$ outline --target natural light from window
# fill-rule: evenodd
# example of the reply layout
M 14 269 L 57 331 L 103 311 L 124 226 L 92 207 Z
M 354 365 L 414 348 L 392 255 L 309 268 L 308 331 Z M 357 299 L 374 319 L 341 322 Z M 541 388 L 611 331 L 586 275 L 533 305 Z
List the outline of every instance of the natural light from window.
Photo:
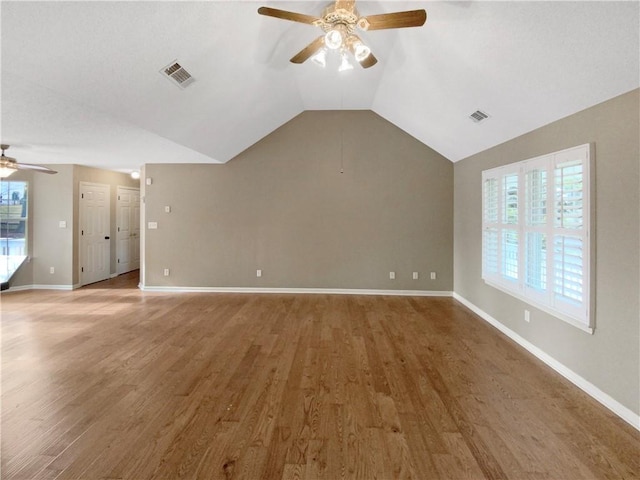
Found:
M 483 171 L 482 226 L 482 277 L 486 282 L 586 331 L 593 333 L 593 314 L 591 306 L 590 190 L 591 150 L 589 144 L 580 146 L 489 170 Z
M 0 185 L 0 282 L 7 282 L 11 276 L 27 257 L 27 216 L 28 208 L 27 199 L 28 183 L 23 181 L 17 181 L 1 180 Z

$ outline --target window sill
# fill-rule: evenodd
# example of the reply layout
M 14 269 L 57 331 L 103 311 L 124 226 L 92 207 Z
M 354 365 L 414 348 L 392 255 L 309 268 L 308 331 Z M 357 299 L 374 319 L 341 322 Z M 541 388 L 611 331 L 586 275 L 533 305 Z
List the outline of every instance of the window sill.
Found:
M 0 284 L 4 284 L 9 282 L 12 277 L 20 267 L 27 259 L 27 256 L 23 255 L 0 255 Z
M 531 299 L 510 290 L 499 284 L 486 279 L 483 279 L 486 284 L 503 292 L 533 307 L 557 318 L 591 335 L 594 335 L 594 328 L 586 325 L 583 323 L 567 315 L 545 305 L 535 302 Z

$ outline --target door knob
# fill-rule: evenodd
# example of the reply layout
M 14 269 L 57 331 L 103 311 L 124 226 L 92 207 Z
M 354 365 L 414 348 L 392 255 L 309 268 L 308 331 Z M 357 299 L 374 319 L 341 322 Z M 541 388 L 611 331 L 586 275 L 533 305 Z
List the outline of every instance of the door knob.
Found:
M 105 236 L 104 238 L 105 240 L 109 240 L 111 238 L 109 236 Z

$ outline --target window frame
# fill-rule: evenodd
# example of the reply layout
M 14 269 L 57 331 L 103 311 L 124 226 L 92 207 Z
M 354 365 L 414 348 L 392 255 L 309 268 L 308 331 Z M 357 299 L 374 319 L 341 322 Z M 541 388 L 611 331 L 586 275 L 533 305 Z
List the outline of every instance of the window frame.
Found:
M 11 221 L 16 221 L 23 224 L 24 231 L 22 233 L 23 246 L 21 254 L 10 254 L 10 249 L 9 245 L 12 239 L 10 236 L 3 237 L 0 233 L 0 261 L 3 263 L 0 267 L 0 282 L 7 282 L 30 255 L 29 242 L 29 202 L 30 182 L 26 180 L 20 180 L 1 178 L 0 183 L 7 184 L 7 190 L 8 196 L 12 190 L 10 184 L 23 184 L 23 191 L 22 200 L 25 204 L 23 208 L 25 214 L 21 213 L 20 217 L 13 217 L 9 215 L 0 214 L 2 222 L 6 222 L 5 229 L 1 233 L 9 232 L 8 226 Z M 12 199 L 7 197 L 6 202 L 7 207 L 11 206 Z M 4 205 L 5 199 L 3 198 L 2 204 Z
M 482 171 L 481 268 L 483 282 L 519 299 L 591 334 L 595 327 L 595 294 L 594 290 L 595 256 L 594 234 L 595 220 L 594 144 L 584 144 L 575 147 Z M 581 211 L 582 227 L 569 227 L 557 224 L 556 190 L 558 185 L 555 174 L 560 165 L 568 169 L 571 162 L 582 166 Z M 558 293 L 554 276 L 557 263 L 554 259 L 556 242 L 560 237 L 563 244 L 573 239 L 581 248 L 581 292 L 582 302 L 578 302 Z M 545 219 L 543 224 L 528 221 L 534 207 L 530 207 L 529 176 L 535 171 L 546 172 L 544 187 L 546 192 L 539 203 L 544 206 L 540 209 Z M 544 289 L 531 286 L 529 275 L 532 255 L 527 256 L 528 241 L 536 233 L 544 244 L 544 250 L 538 249 L 533 252 L 544 252 L 535 265 L 544 270 Z M 517 279 L 509 278 L 503 274 L 506 231 L 517 231 Z M 517 190 L 515 196 L 517 203 L 516 223 L 509 223 L 505 214 L 507 192 L 504 191 L 504 177 L 517 175 Z M 563 250 L 562 263 L 566 266 L 568 256 Z M 568 275 L 562 275 L 562 285 L 570 281 Z M 510 197 L 512 204 L 514 196 L 511 191 Z M 509 218 L 515 217 L 511 211 Z

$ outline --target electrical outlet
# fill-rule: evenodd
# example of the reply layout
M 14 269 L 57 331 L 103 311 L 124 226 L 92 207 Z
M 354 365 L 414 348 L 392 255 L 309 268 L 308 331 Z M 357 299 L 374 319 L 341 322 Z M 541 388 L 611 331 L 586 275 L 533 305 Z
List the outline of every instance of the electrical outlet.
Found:
M 166 276 L 169 276 L 170 274 L 170 270 L 167 268 L 165 268 L 163 273 L 165 277 Z
M 430 278 L 431 280 L 435 280 L 436 278 L 436 272 L 430 272 Z
M 171 207 L 169 206 L 165 206 L 164 209 L 165 213 L 170 213 L 171 211 Z
M 158 227 L 158 223 L 156 222 L 148 222 L 148 229 L 157 229 Z
M 390 273 L 389 271 L 389 279 L 394 280 L 395 278 L 395 272 L 391 271 Z
M 54 274 L 55 273 L 55 269 L 54 267 L 50 267 L 50 274 Z
M 415 280 L 419 279 L 419 273 L 417 272 L 413 272 L 412 276 L 413 280 Z
M 263 270 L 259 269 L 257 270 L 256 271 L 256 277 L 261 277 L 262 275 L 262 271 Z
M 530 311 L 525 309 L 524 312 L 524 319 L 526 322 L 530 322 Z

